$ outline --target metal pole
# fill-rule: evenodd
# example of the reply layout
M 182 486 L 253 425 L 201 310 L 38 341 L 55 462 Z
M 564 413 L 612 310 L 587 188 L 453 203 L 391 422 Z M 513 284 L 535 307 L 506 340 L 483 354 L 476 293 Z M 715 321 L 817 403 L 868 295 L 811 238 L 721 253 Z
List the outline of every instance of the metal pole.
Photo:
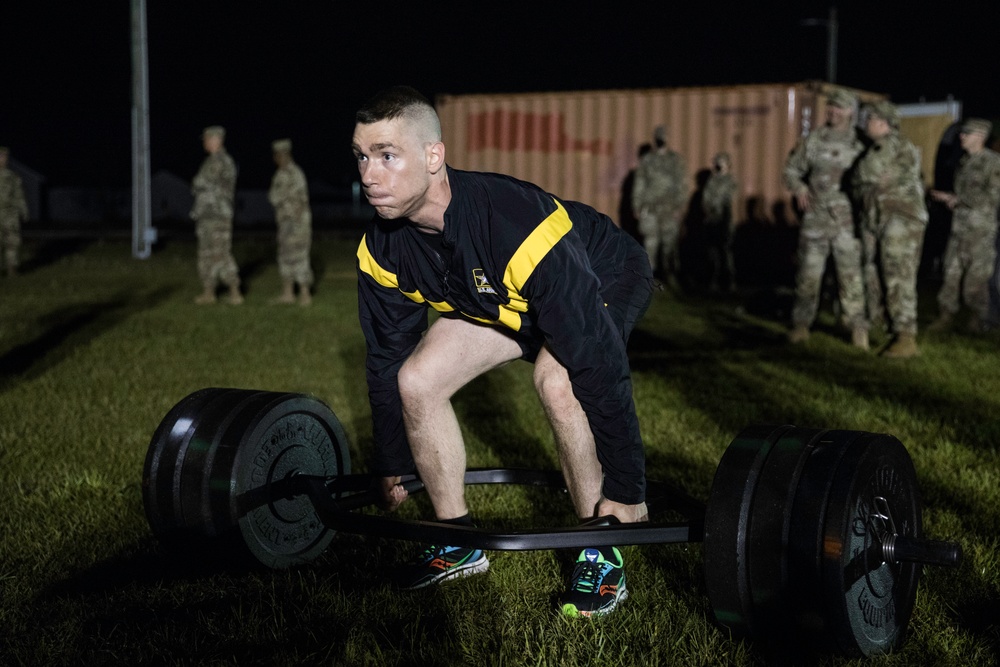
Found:
M 829 8 L 829 17 L 827 23 L 828 34 L 827 57 L 827 79 L 830 84 L 836 83 L 837 67 L 837 58 L 838 26 L 837 11 L 836 7 Z
M 131 10 L 131 39 L 133 74 L 132 116 L 132 161 L 133 167 L 132 182 L 133 258 L 147 259 L 151 253 L 151 246 L 157 239 L 156 229 L 151 226 L 151 180 L 149 154 L 147 37 L 146 28 L 146 0 L 130 0 Z
M 827 82 L 833 85 L 836 81 L 838 29 L 839 29 L 836 7 L 829 7 L 828 19 L 805 19 L 798 23 L 803 26 L 825 26 L 827 29 L 827 51 L 826 55 L 827 63 L 826 72 Z

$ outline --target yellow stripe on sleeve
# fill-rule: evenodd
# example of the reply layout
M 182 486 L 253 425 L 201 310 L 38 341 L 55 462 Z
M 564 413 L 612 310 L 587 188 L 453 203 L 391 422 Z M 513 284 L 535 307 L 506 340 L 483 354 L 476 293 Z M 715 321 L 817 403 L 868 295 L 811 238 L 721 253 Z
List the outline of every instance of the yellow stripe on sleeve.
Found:
M 397 275 L 382 268 L 371 254 L 367 246 L 366 240 L 366 236 L 363 236 L 357 252 L 357 256 L 360 270 L 372 277 L 377 283 L 385 287 L 398 289 L 398 282 Z
M 365 236 L 363 237 L 358 249 L 357 254 L 360 269 L 375 280 L 381 286 L 393 289 L 399 289 L 402 294 L 411 300 L 418 303 L 427 303 L 436 310 L 440 312 L 450 312 L 455 309 L 449 303 L 427 301 L 423 295 L 418 290 L 413 292 L 405 292 L 399 288 L 397 275 L 385 269 L 379 265 L 368 249 Z
M 523 242 L 511 258 L 505 270 L 503 281 L 511 295 L 511 308 L 522 310 L 515 303 L 514 294 L 518 295 L 517 299 L 523 302 L 523 298 L 519 297 L 521 289 L 539 263 L 555 245 L 560 240 L 572 229 L 572 223 L 566 209 L 555 199 L 556 210 L 540 223 Z M 524 302 L 522 307 L 526 310 L 528 306 Z

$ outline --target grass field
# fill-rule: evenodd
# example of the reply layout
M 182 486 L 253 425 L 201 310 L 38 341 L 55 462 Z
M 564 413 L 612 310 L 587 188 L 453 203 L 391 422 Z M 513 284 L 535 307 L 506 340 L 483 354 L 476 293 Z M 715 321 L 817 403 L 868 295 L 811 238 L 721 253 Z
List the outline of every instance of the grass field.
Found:
M 618 612 L 594 623 L 565 619 L 553 611 L 567 568 L 565 555 L 545 551 L 491 553 L 491 572 L 423 594 L 401 594 L 388 587 L 385 575 L 414 545 L 384 539 L 338 534 L 327 552 L 309 566 L 286 571 L 197 567 L 170 559 L 153 540 L 142 509 L 141 470 L 151 434 L 172 404 L 201 387 L 236 387 L 312 393 L 329 403 L 349 434 L 354 470 L 362 471 L 372 432 L 363 372 L 364 345 L 356 320 L 354 240 L 328 235 L 314 245 L 319 287 L 312 308 L 269 305 L 280 286 L 269 239 L 242 241 L 234 249 L 245 278 L 246 304 L 195 307 L 194 242 L 169 240 L 146 261 L 132 260 L 128 242 L 30 242 L 25 246 L 25 274 L 0 281 L 0 665 L 755 665 L 773 658 L 749 643 L 731 641 L 710 619 L 699 545 L 626 546 L 631 596 Z M 924 502 L 924 530 L 930 538 L 960 540 L 967 556 L 960 568 L 925 568 L 906 644 L 898 654 L 866 662 L 879 665 L 996 665 L 1000 651 L 1000 579 L 997 530 L 1000 525 L 1000 338 L 922 335 L 920 358 L 889 361 L 849 347 L 826 313 L 808 345 L 792 348 L 783 342 L 784 328 L 768 301 L 719 301 L 660 292 L 633 340 L 634 392 L 647 446 L 648 477 L 671 480 L 696 498 L 706 500 L 717 462 L 731 439 L 748 424 L 760 422 L 893 433 L 907 446 L 915 463 Z M 557 460 L 548 428 L 531 387 L 529 365 L 518 362 L 477 380 L 455 399 L 473 465 L 554 469 Z M 516 487 L 474 487 L 468 496 L 481 526 L 523 528 L 572 522 L 568 501 L 557 492 Z M 850 664 L 836 656 L 801 656 L 795 663 Z M 427 510 L 426 498 L 418 497 L 400 510 L 408 518 Z M 930 293 L 921 319 L 934 316 Z

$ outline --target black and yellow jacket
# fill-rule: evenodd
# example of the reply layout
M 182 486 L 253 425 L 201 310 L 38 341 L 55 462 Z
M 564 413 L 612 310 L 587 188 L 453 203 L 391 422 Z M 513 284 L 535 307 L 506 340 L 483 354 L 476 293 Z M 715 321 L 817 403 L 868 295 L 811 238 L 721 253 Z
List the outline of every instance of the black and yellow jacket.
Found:
M 504 328 L 526 351 L 525 358 L 532 359 L 544 341 L 568 370 L 577 397 L 587 414 L 605 474 L 604 495 L 615 502 L 636 503 L 644 499 L 645 486 L 643 449 L 634 407 L 625 342 L 604 305 L 630 259 L 648 265 L 643 249 L 604 215 L 583 204 L 559 200 L 534 185 L 501 175 L 447 169 L 452 198 L 444 216 L 444 234 L 425 234 L 404 220 L 372 220 L 358 248 L 359 314 L 367 345 L 367 376 L 377 450 L 369 465 L 373 472 L 387 476 L 415 471 L 403 425 L 396 373 L 426 331 L 428 307 L 447 317 L 462 317 Z

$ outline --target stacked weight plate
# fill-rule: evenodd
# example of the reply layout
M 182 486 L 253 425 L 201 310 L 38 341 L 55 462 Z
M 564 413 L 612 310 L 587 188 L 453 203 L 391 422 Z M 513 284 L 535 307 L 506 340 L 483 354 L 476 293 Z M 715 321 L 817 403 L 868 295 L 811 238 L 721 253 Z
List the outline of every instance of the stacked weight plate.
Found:
M 330 478 L 350 473 L 347 438 L 336 416 L 320 400 L 300 394 L 212 388 L 196 391 L 175 404 L 153 434 L 144 464 L 143 491 L 145 513 L 155 536 L 167 547 L 191 551 L 237 542 L 251 557 L 269 567 L 282 568 L 310 561 L 324 551 L 334 534 L 319 519 L 308 496 L 293 493 L 292 479 L 297 473 Z
M 882 540 L 889 533 L 920 538 L 921 518 L 915 471 L 904 446 L 891 436 L 855 431 L 808 429 L 785 426 L 750 426 L 731 443 L 719 465 L 706 511 L 704 549 L 706 587 L 717 621 L 736 635 L 795 650 L 804 646 L 831 648 L 855 657 L 889 652 L 902 644 L 915 599 L 919 567 L 912 563 L 889 563 L 883 559 Z

